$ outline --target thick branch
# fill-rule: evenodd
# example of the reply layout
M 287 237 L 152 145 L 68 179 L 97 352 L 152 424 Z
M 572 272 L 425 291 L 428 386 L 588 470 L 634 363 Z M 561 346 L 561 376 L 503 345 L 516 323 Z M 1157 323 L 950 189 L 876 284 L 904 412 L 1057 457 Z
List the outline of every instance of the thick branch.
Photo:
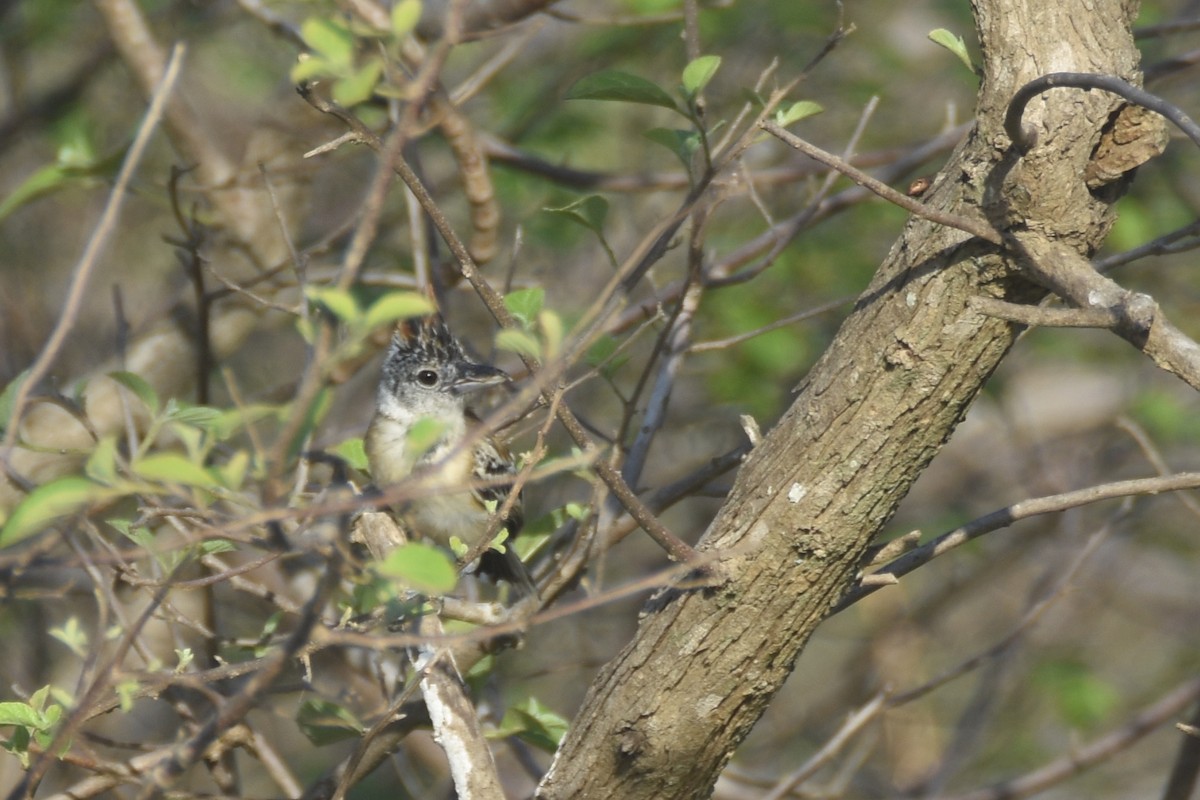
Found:
M 1015 339 L 1016 327 L 968 307 L 972 295 L 1029 303 L 1045 293 L 1022 277 L 1016 261 L 992 244 L 923 219 L 912 219 L 829 348 L 802 384 L 795 404 L 747 460 L 726 503 L 698 549 L 719 555 L 727 583 L 709 591 L 663 590 L 646 606 L 635 639 L 598 675 L 539 792 L 539 798 L 643 798 L 708 796 L 719 772 L 780 687 L 810 635 L 851 582 L 868 545 L 965 413 L 975 395 Z M 1001 222 L 988 203 L 1011 209 L 1014 191 L 1022 200 L 1023 224 L 1084 254 L 1099 244 L 1112 221 L 1109 207 L 1087 191 L 1080 178 L 1116 101 L 1097 93 L 1053 93 L 1030 105 L 1023 119 L 1039 127 L 1038 143 L 1017 164 L 1001 125 L 1013 92 L 1040 74 L 1064 68 L 1135 77 L 1137 56 L 1129 30 L 1132 9 L 1119 0 L 1046 4 L 1038 0 L 976 0 L 985 66 L 976 125 L 922 200 L 934 212 Z M 989 185 L 1003 158 L 1005 183 Z

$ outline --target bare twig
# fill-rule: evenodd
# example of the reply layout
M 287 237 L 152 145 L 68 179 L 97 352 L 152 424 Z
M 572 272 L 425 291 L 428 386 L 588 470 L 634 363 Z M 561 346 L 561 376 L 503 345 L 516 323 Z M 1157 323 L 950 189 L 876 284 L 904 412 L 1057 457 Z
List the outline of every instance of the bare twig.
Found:
M 887 702 L 888 692 L 880 691 L 870 701 L 849 715 L 837 732 L 814 754 L 793 772 L 777 781 L 772 790 L 763 796 L 763 800 L 783 800 L 791 794 L 792 790 L 814 774 L 842 750 L 865 727 L 877 718 L 888 706 Z
M 1200 488 L 1200 472 L 1185 472 L 1163 477 L 1136 479 L 1097 485 L 1084 489 L 1024 500 L 992 512 L 944 534 L 895 560 L 891 565 L 877 572 L 901 577 L 944 553 L 983 535 L 1008 526 L 1020 520 L 1049 513 L 1053 513 L 1101 501 L 1139 495 L 1149 495 Z M 852 587 L 830 613 L 837 613 L 876 591 L 877 587 L 868 587 L 861 584 Z
M 1078 308 L 1107 310 L 1117 317 L 1110 329 L 1148 356 L 1161 368 L 1178 376 L 1194 388 L 1200 389 L 1200 346 L 1167 319 L 1151 296 L 1128 291 L 1115 282 L 1097 272 L 1089 261 L 1065 243 L 1052 241 L 1035 231 L 1012 231 L 1006 237 L 1006 242 L 1024 258 L 1024 267 L 1032 278 Z
M 938 211 L 896 190 L 855 168 L 836 156 L 821 149 L 792 134 L 771 120 L 763 120 L 759 127 L 778 138 L 786 144 L 837 170 L 865 188 L 920 217 L 966 232 L 995 244 L 1002 244 L 1001 235 L 984 220 L 959 216 Z
M 1119 317 L 1113 310 L 1105 308 L 1066 308 L 1041 306 L 1013 303 L 985 296 L 968 297 L 967 305 L 983 314 L 1027 326 L 1058 327 L 1111 328 L 1119 322 Z
M 1007 780 L 994 786 L 951 797 L 945 800 L 1016 800 L 1036 794 L 1110 758 L 1115 754 L 1126 749 L 1167 722 L 1200 697 L 1200 679 L 1194 679 L 1178 686 L 1155 703 L 1133 716 L 1121 727 L 1090 743 L 1071 748 L 1070 752 L 1038 769 L 1020 777 Z
M 1113 75 L 1063 72 L 1044 75 L 1022 86 L 1014 95 L 1007 110 L 1004 122 L 1005 132 L 1020 151 L 1026 150 L 1034 144 L 1022 127 L 1021 120 L 1026 106 L 1037 95 L 1054 88 L 1099 89 L 1116 95 L 1134 104 L 1158 113 L 1172 122 L 1200 148 L 1200 127 L 1179 108 L 1155 95 L 1132 85 Z
M 181 42 L 174 47 L 162 77 L 153 92 L 149 106 L 123 162 L 103 211 L 79 261 L 76 265 L 68 293 L 55 327 L 13 399 L 11 423 L 5 432 L 1 456 L 7 468 L 9 454 L 16 439 L 29 394 L 50 368 L 70 331 L 76 323 L 90 281 L 119 216 L 129 183 L 161 118 L 179 74 L 185 49 Z

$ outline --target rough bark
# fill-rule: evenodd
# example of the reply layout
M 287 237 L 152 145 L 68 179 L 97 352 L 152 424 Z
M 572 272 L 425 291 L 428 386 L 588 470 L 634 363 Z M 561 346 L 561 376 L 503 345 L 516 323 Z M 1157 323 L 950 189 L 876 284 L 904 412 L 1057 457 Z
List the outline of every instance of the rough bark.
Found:
M 1013 342 L 1018 327 L 971 310 L 968 299 L 979 294 L 1015 302 L 1034 302 L 1045 292 L 1024 279 L 1011 252 L 917 218 L 911 220 L 831 345 L 804 380 L 795 403 L 743 467 L 733 490 L 699 547 L 703 552 L 727 554 L 719 563 L 726 581 L 715 590 L 663 590 L 648 603 L 635 638 L 597 677 L 537 796 L 541 798 L 695 798 L 709 795 L 719 773 L 785 680 L 807 639 L 853 578 L 865 549 L 958 423 L 976 394 Z M 1138 84 L 1138 56 L 1129 29 L 1137 4 L 1128 0 L 978 0 L 973 4 L 985 63 L 975 126 L 923 198 L 934 207 L 964 215 L 984 215 L 997 227 L 1031 231 L 1090 256 L 1114 219 L 1108 203 L 1089 192 L 1083 177 L 1104 125 L 1119 103 L 1098 92 L 1056 90 L 1038 97 L 1025 112 L 1025 125 L 1037 133 L 1035 146 L 1022 157 L 1014 152 L 1000 125 L 1010 97 L 1022 84 L 1049 71 L 1110 72 Z

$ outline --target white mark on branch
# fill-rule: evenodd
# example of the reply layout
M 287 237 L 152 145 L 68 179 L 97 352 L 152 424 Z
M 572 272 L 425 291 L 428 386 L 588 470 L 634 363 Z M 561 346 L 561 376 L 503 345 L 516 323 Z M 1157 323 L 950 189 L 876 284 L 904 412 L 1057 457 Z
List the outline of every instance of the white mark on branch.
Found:
M 790 503 L 795 504 L 805 497 L 808 491 L 807 488 L 796 482 L 794 482 L 788 492 L 787 498 Z
M 709 694 L 699 699 L 696 704 L 696 713 L 701 718 L 705 717 L 718 708 L 722 700 L 722 696 L 715 694 Z

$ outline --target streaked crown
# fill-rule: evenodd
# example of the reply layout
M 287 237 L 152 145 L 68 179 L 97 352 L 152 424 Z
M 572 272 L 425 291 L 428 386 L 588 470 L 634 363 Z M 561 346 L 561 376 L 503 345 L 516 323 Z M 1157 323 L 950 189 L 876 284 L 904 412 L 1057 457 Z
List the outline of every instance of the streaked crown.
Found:
M 383 367 L 379 401 L 381 406 L 395 402 L 412 410 L 427 413 L 451 406 L 462 408 L 462 395 L 479 388 L 499 383 L 509 378 L 505 372 L 489 365 L 482 364 L 470 358 L 459 341 L 452 335 L 443 318 L 436 314 L 431 316 L 401 321 L 395 328 Z

